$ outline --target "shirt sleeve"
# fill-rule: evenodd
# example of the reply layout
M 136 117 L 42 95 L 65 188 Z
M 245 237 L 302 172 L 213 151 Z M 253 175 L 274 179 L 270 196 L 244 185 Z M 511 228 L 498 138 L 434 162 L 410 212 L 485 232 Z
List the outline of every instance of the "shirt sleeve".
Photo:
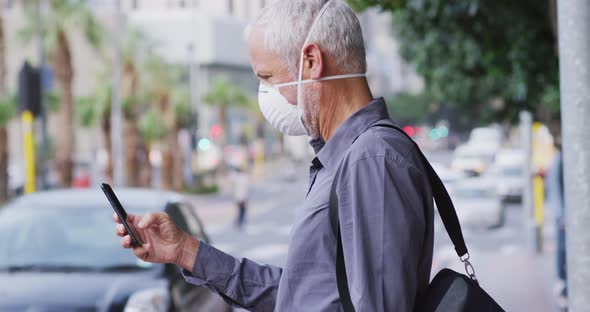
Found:
M 237 259 L 201 241 L 199 245 L 195 264 L 191 273 L 183 269 L 183 275 L 186 281 L 197 286 L 205 286 L 221 295 L 223 299 L 231 305 L 254 311 L 273 311 L 275 306 L 279 282 L 282 272 L 281 268 L 268 265 L 261 265 L 247 259 Z
M 423 176 L 417 168 L 410 165 L 404 165 L 386 157 L 375 156 L 357 161 L 343 169 L 337 189 L 343 249 L 351 299 L 357 311 L 412 311 L 420 282 L 425 274 L 419 272 L 421 260 L 428 255 L 423 255 L 426 225 L 426 198 L 429 191 L 425 190 L 425 184 Z

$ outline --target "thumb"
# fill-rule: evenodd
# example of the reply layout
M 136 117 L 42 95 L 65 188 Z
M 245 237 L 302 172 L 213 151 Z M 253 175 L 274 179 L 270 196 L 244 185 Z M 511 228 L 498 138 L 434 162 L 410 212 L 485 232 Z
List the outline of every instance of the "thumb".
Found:
M 135 255 L 137 257 L 141 259 L 145 259 L 147 256 L 151 247 L 151 244 L 147 243 L 141 246 L 137 247 L 134 247 L 133 252 Z
M 142 218 L 138 225 L 139 228 L 144 229 L 150 227 L 154 225 L 159 225 L 167 221 L 166 215 L 162 213 L 148 213 Z

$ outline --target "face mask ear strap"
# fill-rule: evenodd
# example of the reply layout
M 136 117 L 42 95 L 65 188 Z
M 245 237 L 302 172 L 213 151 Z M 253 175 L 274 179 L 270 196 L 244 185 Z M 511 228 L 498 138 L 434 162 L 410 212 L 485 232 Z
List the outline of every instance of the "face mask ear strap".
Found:
M 323 77 L 319 79 L 310 79 L 298 81 L 289 82 L 277 84 L 272 85 L 273 88 L 279 88 L 296 85 L 301 84 L 306 84 L 316 82 L 334 80 L 352 78 L 358 78 L 367 77 L 366 73 L 358 73 L 356 74 L 346 74 L 330 76 Z
M 305 48 L 309 41 L 312 35 L 316 25 L 321 17 L 331 4 L 335 0 L 329 0 L 321 9 L 318 13 L 313 22 L 311 26 L 302 48 L 300 58 L 299 69 L 297 89 L 297 105 L 300 105 L 301 101 L 301 94 L 300 90 L 302 82 L 303 69 L 304 53 Z

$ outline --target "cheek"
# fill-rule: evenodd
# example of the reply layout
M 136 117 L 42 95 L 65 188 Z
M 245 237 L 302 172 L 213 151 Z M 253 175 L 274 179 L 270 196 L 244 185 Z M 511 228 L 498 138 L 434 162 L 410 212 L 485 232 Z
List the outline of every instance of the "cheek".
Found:
M 289 87 L 284 87 L 280 89 L 280 93 L 286 98 L 289 103 L 293 105 L 297 105 L 297 86 L 287 86 Z

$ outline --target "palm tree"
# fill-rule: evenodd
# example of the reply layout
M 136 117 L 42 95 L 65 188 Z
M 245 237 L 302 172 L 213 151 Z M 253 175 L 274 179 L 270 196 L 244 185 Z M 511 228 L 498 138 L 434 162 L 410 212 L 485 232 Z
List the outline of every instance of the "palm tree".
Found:
M 98 121 L 105 146 L 108 155 L 106 167 L 103 173 L 111 184 L 113 180 L 112 144 L 111 137 L 111 125 L 110 121 L 112 96 L 112 88 L 110 82 L 110 78 L 109 71 L 98 75 L 95 83 L 95 87 L 91 95 L 79 98 L 76 105 L 76 111 L 77 119 L 82 126 L 87 128 L 94 127 Z
M 182 157 L 178 140 L 179 131 L 188 125 L 189 117 L 189 94 L 185 83 L 181 83 L 182 73 L 179 67 L 167 64 L 160 58 L 152 54 L 147 59 L 144 66 L 146 80 L 145 89 L 152 102 L 151 110 L 140 120 L 140 127 L 145 138 L 153 144 L 159 144 L 162 154 L 161 186 L 165 189 L 183 190 L 184 186 L 182 171 Z
M 139 52 L 147 47 L 149 42 L 142 33 L 136 30 L 132 30 L 126 36 L 122 50 L 122 102 L 124 119 L 123 132 L 125 147 L 125 166 L 127 181 L 127 186 L 135 187 L 140 186 L 150 186 L 150 165 L 148 159 L 148 152 L 146 144 L 141 135 L 138 124 L 138 120 L 141 114 L 145 109 L 145 100 L 141 100 L 140 89 L 140 77 L 138 69 Z M 78 119 L 84 127 L 92 127 L 99 120 L 102 134 L 108 156 L 107 165 L 105 169 L 105 174 L 109 180 L 112 180 L 113 160 L 112 162 L 111 120 L 112 89 L 111 85 L 112 73 L 111 60 L 105 57 L 103 61 L 106 70 L 97 77 L 92 96 L 81 98 L 77 106 Z
M 238 107 L 247 108 L 251 106 L 251 101 L 243 90 L 237 87 L 224 77 L 219 77 L 212 81 L 212 86 L 204 97 L 204 101 L 208 104 L 219 109 L 219 117 L 218 117 L 220 125 L 223 130 L 220 140 L 223 147 L 227 144 L 228 137 L 228 133 L 230 133 L 229 124 L 227 118 L 228 109 L 231 107 Z
M 59 113 L 60 121 L 59 132 L 57 136 L 56 157 L 56 163 L 59 173 L 60 184 L 65 187 L 70 186 L 72 181 L 74 144 L 75 142 L 73 116 L 74 112 L 73 93 L 74 68 L 72 62 L 72 54 L 69 37 L 71 31 L 81 31 L 89 44 L 97 50 L 100 46 L 104 32 L 86 5 L 86 0 L 53 0 L 48 2 L 50 9 L 48 15 L 43 18 L 43 34 L 45 49 L 52 61 L 54 74 L 58 83 L 60 96 L 62 100 Z M 20 36 L 24 43 L 28 43 L 33 39 L 35 32 L 35 18 L 34 9 L 31 1 L 26 1 L 24 6 L 28 21 L 27 25 L 20 32 Z
M 122 48 L 122 90 L 124 117 L 124 127 L 125 157 L 127 184 L 129 186 L 149 186 L 151 178 L 151 167 L 149 161 L 149 152 L 146 142 L 142 138 L 138 123 L 138 119 L 146 108 L 147 102 L 145 96 L 140 94 L 141 90 L 140 71 L 141 63 L 139 63 L 141 58 L 140 52 L 151 49 L 153 43 L 141 32 L 134 29 L 129 32 L 124 41 L 124 45 Z

